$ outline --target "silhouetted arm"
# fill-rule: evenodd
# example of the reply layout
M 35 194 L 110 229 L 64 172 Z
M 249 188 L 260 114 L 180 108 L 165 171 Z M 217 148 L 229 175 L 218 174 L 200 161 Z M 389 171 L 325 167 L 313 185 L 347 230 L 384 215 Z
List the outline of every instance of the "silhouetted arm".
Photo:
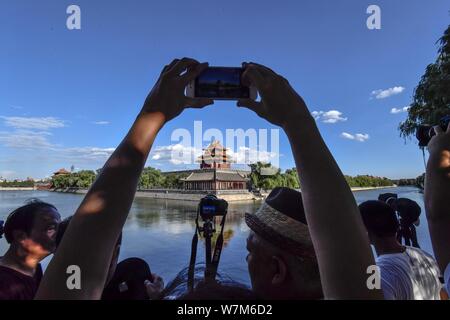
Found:
M 450 261 L 450 125 L 445 132 L 438 126 L 434 128 L 437 134 L 430 141 L 428 145 L 430 156 L 427 163 L 425 183 L 425 200 L 426 214 L 434 253 L 439 266 L 443 274 Z
M 345 179 L 333 157 L 322 139 L 315 122 L 302 99 L 293 89 L 285 79 L 266 67 L 252 63 L 247 66 L 242 78 L 257 88 L 261 96 L 261 102 L 250 100 L 240 100 L 238 105 L 247 107 L 272 123 L 281 126 L 288 136 L 294 157 L 302 188 L 302 196 L 308 225 L 318 260 L 324 296 L 328 299 L 383 299 L 381 290 L 368 290 L 366 282 L 369 276 L 366 272 L 368 266 L 375 264 L 366 231 L 364 227 L 353 195 Z
M 57 251 L 46 271 L 36 296 L 37 299 L 99 299 L 102 293 L 115 244 L 125 222 L 134 197 L 139 178 L 155 138 L 164 123 L 177 116 L 186 107 L 202 107 L 213 102 L 209 99 L 192 99 L 184 96 L 184 89 L 188 82 L 196 77 L 208 65 L 199 63 L 191 59 L 185 58 L 181 60 L 176 59 L 169 65 L 165 67 L 158 81 L 148 96 L 140 113 L 126 136 L 107 161 L 98 177 L 91 187 L 72 219 Z M 81 270 L 81 290 L 69 290 L 65 284 L 69 275 L 66 271 L 69 265 L 77 265 Z M 180 76 L 182 72 L 187 69 L 186 73 Z

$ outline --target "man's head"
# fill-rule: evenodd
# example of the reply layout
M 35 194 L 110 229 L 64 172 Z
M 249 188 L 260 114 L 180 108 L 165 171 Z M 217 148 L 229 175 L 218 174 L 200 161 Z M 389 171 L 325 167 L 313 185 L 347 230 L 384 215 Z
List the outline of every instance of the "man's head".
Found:
M 40 259 L 43 259 L 54 251 L 56 247 L 55 242 L 58 225 L 60 222 L 60 216 L 56 208 L 52 205 L 41 201 L 37 199 L 33 199 L 25 205 L 14 210 L 8 217 L 4 225 L 3 232 L 8 243 L 23 250 L 26 254 L 35 256 Z
M 395 237 L 399 227 L 399 223 L 395 212 L 392 207 L 384 202 L 376 200 L 369 200 L 371 201 L 366 201 L 360 204 L 359 207 L 363 222 L 368 232 L 369 238 L 373 245 L 376 239 L 390 238 Z
M 105 285 L 109 283 L 113 276 L 117 266 L 118 260 L 120 254 L 120 250 L 122 239 L 122 234 L 121 232 L 114 248 L 113 254 L 111 259 L 109 268 Z M 66 218 L 59 224 L 58 232 L 56 236 L 56 246 L 57 248 L 60 244 L 66 231 L 73 216 L 70 216 Z
M 255 214 L 246 214 L 246 222 L 249 226 L 251 231 L 247 239 L 247 262 L 253 290 L 258 297 L 265 299 L 314 299 L 322 297 L 322 293 L 318 266 L 305 218 L 301 196 L 301 193 L 289 188 L 276 188 L 270 193 L 265 202 Z

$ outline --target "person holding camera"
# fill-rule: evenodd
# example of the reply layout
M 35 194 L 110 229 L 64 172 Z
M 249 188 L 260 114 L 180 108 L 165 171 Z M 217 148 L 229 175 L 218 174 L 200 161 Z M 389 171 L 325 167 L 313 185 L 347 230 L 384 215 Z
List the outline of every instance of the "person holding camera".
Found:
M 371 290 L 367 287 L 368 267 L 375 264 L 368 238 L 352 193 L 343 175 L 321 136 L 315 122 L 303 100 L 291 86 L 287 80 L 267 67 L 254 63 L 246 63 L 242 79 L 247 85 L 256 87 L 261 97 L 259 102 L 252 99 L 240 99 L 237 105 L 249 109 L 273 124 L 281 127 L 287 135 L 291 146 L 302 188 L 302 196 L 306 219 L 319 268 L 324 299 L 383 299 L 381 290 Z
M 437 262 L 443 274 L 447 293 L 450 294 L 450 208 L 450 124 L 445 130 L 440 126 L 434 126 L 435 135 L 428 144 L 429 156 L 426 169 L 425 188 L 424 192 L 426 213 L 433 249 Z
M 417 237 L 416 228 L 420 223 L 420 219 L 421 209 L 417 202 L 413 200 L 406 198 L 398 198 L 399 195 L 392 193 L 379 194 L 378 200 L 382 201 L 389 205 L 397 214 L 399 218 L 399 227 L 397 233 L 397 240 L 400 244 L 403 243 L 407 246 L 411 246 L 418 248 L 420 248 Z
M 107 161 L 98 177 L 92 185 L 73 217 L 69 225 L 58 249 L 48 267 L 37 292 L 36 299 L 100 299 L 104 288 L 110 264 L 116 244 L 132 204 L 140 175 L 157 134 L 166 123 L 180 114 L 187 107 L 200 108 L 213 103 L 213 99 L 203 98 L 191 98 L 184 96 L 185 88 L 190 81 L 194 79 L 207 67 L 207 63 L 201 63 L 189 58 L 174 60 L 163 69 L 158 80 L 148 96 L 140 112 L 128 133 Z M 70 265 L 76 265 L 81 272 L 81 288 L 77 290 L 70 290 L 66 284 L 68 275 L 66 271 Z
M 133 200 L 138 180 L 156 135 L 166 122 L 177 116 L 187 107 L 201 108 L 214 102 L 209 98 L 185 97 L 185 87 L 208 66 L 188 58 L 175 60 L 163 69 L 160 77 L 144 103 L 143 108 L 127 135 L 108 160 L 77 210 L 53 259 L 50 263 L 36 295 L 36 299 L 99 299 L 103 290 L 114 247 L 125 221 Z M 289 139 L 299 174 L 303 191 L 302 196 L 311 237 L 318 263 L 324 297 L 330 299 L 382 299 L 381 290 L 370 290 L 367 286 L 367 268 L 375 263 L 355 200 L 345 179 L 323 140 L 311 115 L 302 99 L 285 79 L 266 67 L 254 63 L 244 64 L 245 70 L 241 78 L 250 86 L 256 87 L 261 97 L 260 102 L 250 99 L 240 99 L 237 105 L 249 108 L 270 122 L 283 128 Z M 66 287 L 67 268 L 71 265 L 78 265 L 82 274 L 80 290 L 71 290 Z

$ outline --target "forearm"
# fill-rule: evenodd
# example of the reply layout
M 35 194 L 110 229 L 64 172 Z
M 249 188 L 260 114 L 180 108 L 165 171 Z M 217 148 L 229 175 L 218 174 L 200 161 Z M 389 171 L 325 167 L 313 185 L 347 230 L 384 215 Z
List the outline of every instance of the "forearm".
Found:
M 330 298 L 382 298 L 381 292 L 367 290 L 366 281 L 368 276 L 366 272 L 368 266 L 375 264 L 366 233 L 359 214 L 356 202 L 346 181 L 338 166 L 324 142 L 311 116 L 296 121 L 292 121 L 284 128 L 288 136 L 292 149 L 302 188 L 302 194 L 308 223 L 319 263 L 325 297 Z
M 450 171 L 449 156 L 435 155 L 431 154 L 427 166 L 425 185 L 425 202 L 426 212 L 431 239 L 435 256 L 442 273 L 450 262 L 450 209 Z
M 427 220 L 437 220 L 450 219 L 450 162 L 449 164 L 450 155 L 444 156 L 431 154 L 427 164 L 425 184 L 425 201 Z M 442 151 L 445 152 L 449 151 Z
M 96 299 L 100 298 L 106 277 L 114 246 L 124 224 L 133 200 L 140 174 L 157 133 L 162 126 L 164 119 L 160 114 L 140 114 L 127 135 L 105 164 L 98 178 L 93 184 L 75 214 L 55 255 L 48 268 L 36 298 L 50 299 L 54 298 L 83 299 Z M 81 290 L 68 290 L 65 284 L 67 277 L 66 270 L 69 265 L 76 265 L 80 267 L 81 273 Z

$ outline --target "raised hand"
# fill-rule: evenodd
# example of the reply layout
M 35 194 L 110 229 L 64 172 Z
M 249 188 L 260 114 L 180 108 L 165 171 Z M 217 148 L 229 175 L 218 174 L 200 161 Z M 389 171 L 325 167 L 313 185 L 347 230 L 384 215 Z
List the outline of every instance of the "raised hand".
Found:
M 207 105 L 213 104 L 214 100 L 207 98 L 194 98 L 186 97 L 184 93 L 188 83 L 196 78 L 204 69 L 208 67 L 208 63 L 202 63 L 190 58 L 182 58 L 181 60 L 177 59 L 173 60 L 170 64 L 164 67 L 158 80 L 146 99 L 142 111 L 144 113 L 157 112 L 161 112 L 164 116 L 166 122 L 176 117 L 187 107 L 196 108 L 201 108 Z
M 245 107 L 252 110 L 261 117 L 276 125 L 285 128 L 291 121 L 306 120 L 311 120 L 312 118 L 303 100 L 291 86 L 287 80 L 267 67 L 256 63 L 243 63 L 245 70 L 242 76 L 243 84 L 256 87 L 261 97 L 261 102 L 250 99 L 240 99 L 237 104 L 238 106 Z

